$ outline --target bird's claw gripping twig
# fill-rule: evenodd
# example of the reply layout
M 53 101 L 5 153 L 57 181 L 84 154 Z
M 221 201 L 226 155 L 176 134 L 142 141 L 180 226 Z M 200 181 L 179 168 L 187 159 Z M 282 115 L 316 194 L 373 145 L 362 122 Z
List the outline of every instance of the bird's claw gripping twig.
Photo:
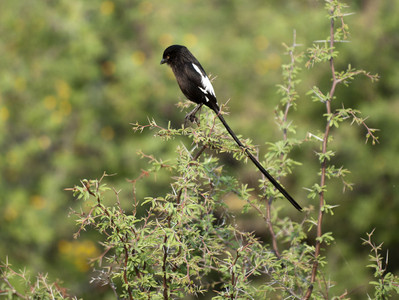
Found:
M 194 115 L 196 114 L 192 114 L 190 113 L 186 115 L 185 118 L 184 124 L 187 125 L 189 123 L 195 123 L 199 124 L 199 119 Z
M 195 123 L 199 125 L 200 123 L 199 119 L 196 117 L 196 113 L 201 109 L 202 105 L 203 104 L 198 104 L 194 109 L 185 116 L 185 120 L 184 124 L 187 125 L 188 122 L 193 123 Z

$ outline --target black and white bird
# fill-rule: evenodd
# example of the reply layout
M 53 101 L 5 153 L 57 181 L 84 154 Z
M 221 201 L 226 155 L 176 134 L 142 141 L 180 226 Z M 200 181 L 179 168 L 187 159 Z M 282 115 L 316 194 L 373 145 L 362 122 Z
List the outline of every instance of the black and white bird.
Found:
M 217 99 L 212 85 L 205 71 L 199 62 L 185 46 L 177 45 L 172 45 L 165 49 L 161 62 L 161 65 L 165 63 L 170 66 L 176 78 L 178 84 L 181 90 L 186 97 L 193 102 L 198 104 L 194 110 L 188 114 L 189 119 L 192 121 L 196 119 L 195 114 L 204 104 L 213 110 L 234 140 L 245 152 L 246 154 L 257 167 L 273 185 L 278 190 L 284 195 L 286 199 L 290 201 L 293 206 L 301 212 L 302 208 L 288 193 L 263 167 L 259 162 L 241 142 L 226 122 L 220 112 L 220 109 L 217 103 Z

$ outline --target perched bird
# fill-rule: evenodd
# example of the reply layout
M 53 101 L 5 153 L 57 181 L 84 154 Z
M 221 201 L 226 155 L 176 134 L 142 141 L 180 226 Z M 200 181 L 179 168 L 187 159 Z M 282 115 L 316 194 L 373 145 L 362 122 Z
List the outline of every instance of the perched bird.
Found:
M 246 154 L 257 167 L 273 185 L 278 190 L 284 195 L 286 199 L 290 201 L 293 206 L 301 212 L 302 208 L 288 193 L 263 167 L 259 162 L 241 142 L 226 122 L 221 114 L 213 87 L 205 71 L 199 62 L 185 46 L 177 45 L 172 45 L 165 49 L 161 62 L 161 65 L 165 63 L 170 66 L 176 78 L 178 84 L 181 90 L 186 97 L 193 102 L 198 104 L 194 110 L 187 115 L 187 116 L 191 121 L 196 120 L 195 113 L 204 105 L 205 105 L 212 109 L 217 115 L 220 120 L 239 147 L 243 148 Z

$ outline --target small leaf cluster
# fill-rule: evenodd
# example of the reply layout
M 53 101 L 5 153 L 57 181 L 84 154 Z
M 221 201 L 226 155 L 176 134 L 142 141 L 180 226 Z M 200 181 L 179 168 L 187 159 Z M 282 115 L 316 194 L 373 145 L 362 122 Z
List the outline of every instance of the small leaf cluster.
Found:
M 33 280 L 25 269 L 16 271 L 8 261 L 6 258 L 6 261 L 0 263 L 0 293 L 1 299 L 32 299 L 52 300 L 73 299 L 78 299 L 73 297 L 67 293 L 67 289 L 61 286 L 60 281 L 53 282 L 49 279 L 47 274 L 38 274 Z
M 375 228 L 371 233 L 367 233 L 367 239 L 363 239 L 363 245 L 369 246 L 370 250 L 369 259 L 371 263 L 366 267 L 368 267 L 374 270 L 373 275 L 376 280 L 370 281 L 370 285 L 374 286 L 374 298 L 368 295 L 368 299 L 388 299 L 394 294 L 399 294 L 399 277 L 390 272 L 387 272 L 388 258 L 388 251 L 384 263 L 384 258 L 381 254 L 382 247 L 383 243 L 377 245 L 373 242 L 372 238 Z

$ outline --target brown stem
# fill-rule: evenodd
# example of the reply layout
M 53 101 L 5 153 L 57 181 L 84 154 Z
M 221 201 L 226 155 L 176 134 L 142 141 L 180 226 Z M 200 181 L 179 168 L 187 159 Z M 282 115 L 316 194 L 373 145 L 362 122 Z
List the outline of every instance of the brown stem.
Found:
M 8 279 L 4 276 L 2 279 L 7 285 L 10 289 L 11 290 L 4 289 L 6 290 L 0 290 L 0 292 L 6 294 L 10 294 L 14 295 L 22 299 L 28 299 L 28 297 L 26 297 L 23 295 L 17 292 L 13 285 L 10 283 Z
M 271 201 L 267 201 L 266 208 L 266 218 L 267 226 L 271 236 L 273 249 L 277 258 L 280 259 L 280 254 L 278 248 L 277 239 L 274 231 L 273 226 L 271 219 Z M 292 49 L 288 52 L 291 60 L 291 64 L 288 78 L 287 94 L 289 97 L 292 87 L 292 77 L 294 69 L 295 57 L 293 51 L 296 45 L 296 33 L 294 30 Z M 287 122 L 289 110 L 291 106 L 293 99 L 289 99 L 289 101 L 287 102 L 284 110 L 283 123 Z M 287 141 L 288 137 L 287 134 L 287 130 L 284 126 L 283 133 L 283 141 Z M 284 154 L 282 154 L 280 159 L 283 159 Z
M 291 59 L 291 63 L 289 75 L 288 79 L 287 94 L 288 95 L 290 95 L 290 92 L 292 88 L 292 75 L 294 70 L 295 58 L 293 52 L 294 47 L 295 49 L 296 43 L 296 31 L 294 31 L 293 40 L 293 46 L 292 50 L 289 51 L 289 55 Z M 287 122 L 289 109 L 293 100 L 294 99 L 291 99 L 287 102 L 284 113 L 283 122 L 285 123 Z M 287 130 L 285 127 L 283 130 L 283 137 L 286 142 L 287 139 Z
M 125 258 L 124 259 L 124 264 L 123 279 L 127 287 L 130 300 L 133 300 L 133 297 L 132 292 L 130 288 L 127 276 L 127 267 L 129 255 L 128 247 L 126 244 L 127 237 L 125 238 L 122 236 L 119 229 L 114 222 L 108 209 L 101 204 L 101 199 L 98 193 L 98 186 L 102 178 L 100 180 L 96 182 L 97 196 L 90 188 L 90 184 L 86 182 L 85 186 L 89 194 L 95 197 L 96 197 L 97 203 L 97 207 L 99 207 L 107 216 L 109 218 L 112 225 L 115 229 L 118 237 L 120 241 L 123 245 Z
M 234 297 L 236 284 L 237 281 L 235 276 L 234 267 L 235 266 L 237 262 L 239 257 L 240 257 L 240 253 L 237 249 L 236 256 L 236 257 L 231 266 L 232 271 L 231 284 L 233 288 L 230 294 L 230 299 L 234 300 L 232 299 L 236 298 Z
M 163 298 L 164 300 L 168 300 L 169 299 L 168 294 L 168 287 L 166 269 L 167 251 L 166 243 L 167 241 L 167 235 L 165 234 L 164 238 L 163 253 L 164 251 L 163 260 L 162 268 L 163 272 Z
M 278 248 L 277 239 L 274 231 L 273 226 L 271 219 L 271 202 L 269 201 L 267 201 L 266 210 L 267 208 L 266 215 L 266 220 L 268 228 L 269 231 L 272 239 L 272 246 L 275 254 L 278 259 L 282 258 L 281 257 Z
M 207 147 L 207 145 L 203 145 L 202 147 L 195 155 L 192 159 L 194 161 L 196 161 L 199 157 L 205 150 Z M 176 199 L 176 203 L 179 204 L 180 204 L 180 201 L 183 189 L 180 189 L 177 195 Z
M 320 186 L 322 190 L 319 195 L 319 208 L 317 226 L 316 242 L 315 247 L 314 260 L 311 275 L 310 284 L 304 297 L 305 300 L 309 299 L 312 293 L 313 289 L 313 284 L 315 283 L 319 264 L 318 261 L 318 256 L 319 258 L 321 248 L 322 224 L 324 213 L 324 204 L 325 200 L 324 189 L 326 178 L 327 159 L 325 158 L 321 164 L 321 175 Z M 330 66 L 332 74 L 332 85 L 330 90 L 329 99 L 325 102 L 326 107 L 326 111 L 329 116 L 331 113 L 331 101 L 335 92 L 335 89 L 338 82 L 335 75 L 335 69 L 333 57 L 334 37 L 334 18 L 331 18 L 330 27 Z M 322 148 L 322 152 L 324 155 L 327 151 L 327 146 L 330 129 L 330 122 L 331 121 L 327 120 L 323 139 Z
M 164 241 L 163 252 L 164 252 L 162 269 L 163 271 L 163 295 L 164 299 L 168 299 L 168 288 L 166 270 L 167 250 L 166 244 L 167 240 L 167 237 L 165 233 Z M 207 145 L 203 145 L 202 147 L 195 155 L 191 160 L 196 161 L 199 157 L 205 150 L 207 147 Z M 176 204 L 180 204 L 181 197 L 183 189 L 180 189 L 177 195 L 176 200 Z M 171 215 L 169 215 L 168 218 L 168 224 L 170 228 Z M 181 250 L 182 249 L 179 249 L 179 254 Z M 188 275 L 189 277 L 189 273 L 187 273 Z M 188 264 L 187 267 L 188 269 Z
M 165 233 L 163 244 L 164 242 L 163 249 L 163 261 L 162 265 L 163 277 L 163 299 L 166 299 L 165 300 L 169 299 L 168 290 L 169 290 L 167 274 L 166 269 L 167 257 L 168 255 L 166 243 L 167 241 L 167 236 Z M 196 161 L 199 157 L 205 150 L 207 147 L 207 145 L 203 145 L 201 149 L 196 153 L 192 159 L 194 161 Z M 183 189 L 180 189 L 177 195 L 176 199 L 176 203 L 179 204 L 180 202 Z M 167 219 L 168 225 L 170 228 L 171 226 L 171 215 L 169 215 Z

